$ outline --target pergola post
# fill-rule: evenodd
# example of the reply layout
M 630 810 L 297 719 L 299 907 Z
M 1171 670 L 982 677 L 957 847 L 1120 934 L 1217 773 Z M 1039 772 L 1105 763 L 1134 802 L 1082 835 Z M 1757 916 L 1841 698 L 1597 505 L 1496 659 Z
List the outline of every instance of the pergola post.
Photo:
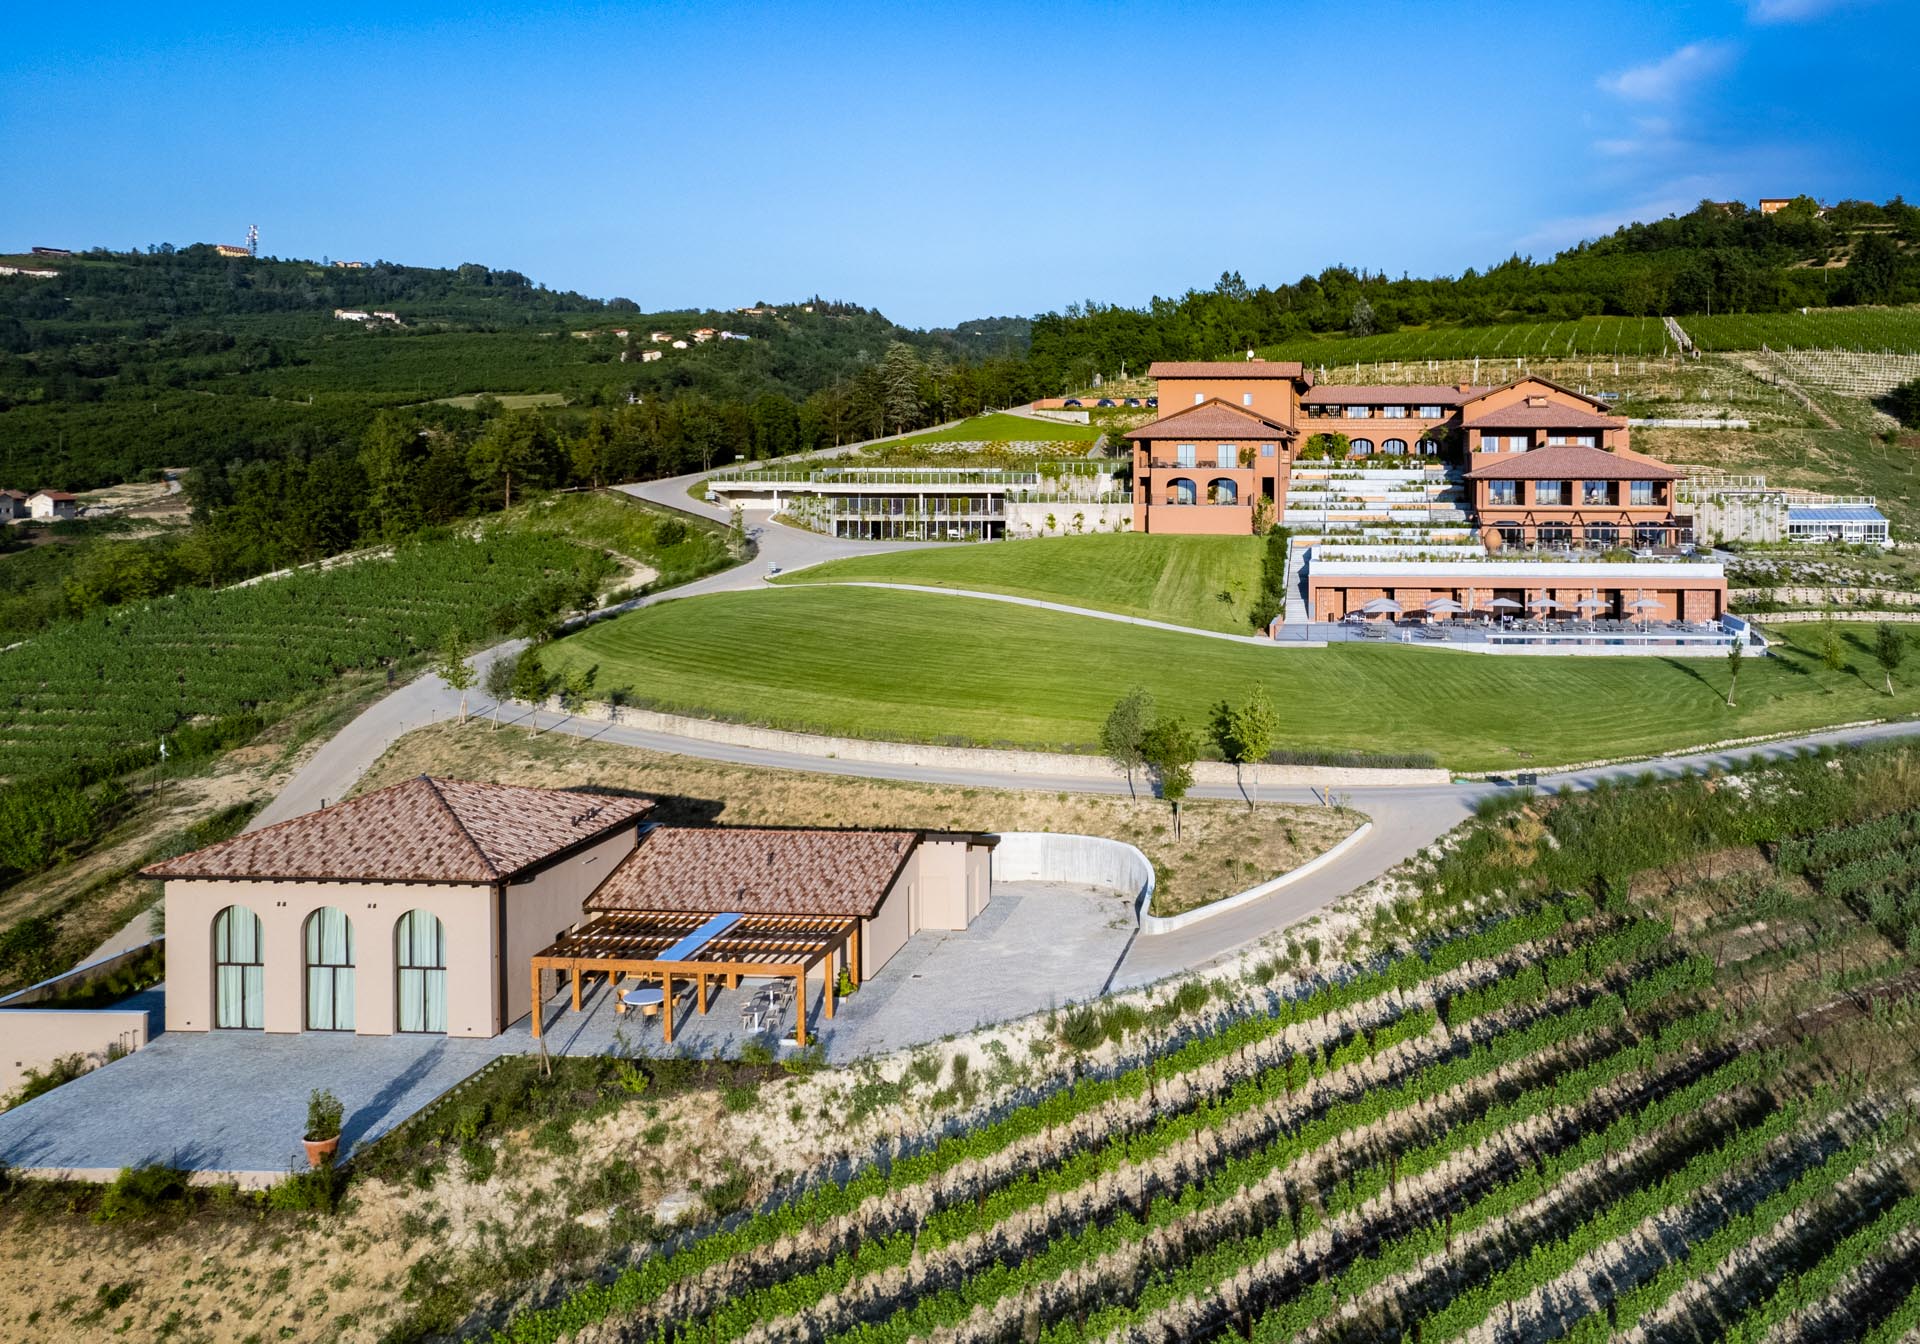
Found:
M 542 1034 L 543 1005 L 541 995 L 541 968 L 537 961 L 532 963 L 531 976 L 532 1035 L 537 1040 Z
M 860 939 L 859 924 L 857 920 L 851 926 L 849 934 L 849 967 L 851 982 L 857 988 L 861 982 Z
M 700 1014 L 705 1015 L 708 1009 L 707 998 L 707 975 L 703 972 L 696 972 L 697 992 L 697 1006 Z
M 662 972 L 662 1010 L 664 1043 L 671 1044 L 673 1039 L 673 1001 L 672 976 L 670 972 Z
M 806 979 L 805 966 L 796 967 L 797 1003 L 797 1022 L 796 1026 L 797 1042 L 803 1048 L 807 1043 L 806 1020 Z
M 581 1011 L 582 1003 L 582 971 L 576 962 L 571 969 L 571 1001 L 572 1011 L 577 1013 Z

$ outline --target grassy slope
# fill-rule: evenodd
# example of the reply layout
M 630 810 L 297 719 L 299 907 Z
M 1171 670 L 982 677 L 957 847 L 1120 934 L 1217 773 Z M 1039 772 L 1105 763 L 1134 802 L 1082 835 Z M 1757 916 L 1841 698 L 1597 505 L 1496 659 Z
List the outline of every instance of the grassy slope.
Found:
M 1200 725 L 1212 704 L 1262 679 L 1282 711 L 1283 747 L 1431 753 L 1456 769 L 1494 769 L 1653 753 L 1716 741 L 1920 711 L 1912 673 L 1893 698 L 1880 693 L 1865 628 L 1844 627 L 1854 671 L 1827 673 L 1818 659 L 1814 625 L 1780 627 L 1788 643 L 1781 657 L 1747 662 L 1735 709 L 1725 708 L 1726 670 L 1719 660 L 1504 658 L 1417 648 L 1340 646 L 1324 650 L 1264 649 L 961 598 L 873 590 L 803 589 L 719 595 L 658 606 L 597 626 L 551 646 L 548 667 L 596 666 L 600 689 L 625 686 L 661 708 L 874 738 L 1054 746 L 1090 745 L 1114 698 L 1131 684 L 1147 685 L 1165 707 Z
M 1064 423 L 1002 413 L 989 413 L 964 420 L 958 424 L 910 436 L 896 442 L 903 445 L 921 443 L 981 441 L 1093 441 L 1104 431 L 1099 426 Z
M 1263 542 L 1255 537 L 1193 537 L 1158 535 L 1089 535 L 1046 539 L 1014 540 L 992 545 L 874 555 L 831 562 L 801 571 L 784 580 L 796 584 L 854 581 L 882 581 L 997 592 L 1113 611 L 1118 613 L 1236 633 L 1249 632 L 1251 603 L 1258 590 Z

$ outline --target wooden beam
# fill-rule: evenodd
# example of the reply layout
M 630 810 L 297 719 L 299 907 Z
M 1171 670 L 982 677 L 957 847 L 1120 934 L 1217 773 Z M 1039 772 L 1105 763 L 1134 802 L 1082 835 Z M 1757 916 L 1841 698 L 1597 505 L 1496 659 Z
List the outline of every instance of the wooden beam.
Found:
M 536 959 L 531 971 L 531 991 L 532 1035 L 536 1040 L 542 1035 L 543 1004 L 540 992 L 541 988 L 541 968 Z

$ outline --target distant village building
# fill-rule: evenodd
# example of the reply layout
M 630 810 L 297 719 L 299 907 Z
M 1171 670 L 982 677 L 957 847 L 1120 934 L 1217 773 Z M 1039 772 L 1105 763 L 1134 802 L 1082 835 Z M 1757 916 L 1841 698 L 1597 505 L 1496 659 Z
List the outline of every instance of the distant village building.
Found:
M 654 362 L 663 359 L 663 352 L 656 350 L 648 350 L 643 352 L 641 358 L 643 362 Z
M 397 313 L 389 311 L 380 311 L 376 310 L 371 315 L 373 319 L 400 324 L 401 320 Z
M 366 311 L 341 309 L 334 309 L 334 317 L 338 320 L 344 320 L 364 323 L 370 320 L 372 315 Z
M 28 496 L 25 492 L 13 490 L 0 490 L 0 522 L 10 523 L 28 516 Z
M 335 260 L 332 264 L 335 268 L 346 269 L 368 269 L 368 262 L 357 260 Z
M 721 340 L 736 341 L 749 341 L 751 337 L 747 335 L 726 330 L 722 330 L 719 334 Z
M 1793 198 L 1760 198 L 1758 205 L 1759 211 L 1764 215 L 1770 215 L 1776 213 L 1790 205 Z
M 213 245 L 217 255 L 223 257 L 245 259 L 252 255 L 247 247 L 240 245 L 221 245 Z
M 710 341 L 718 334 L 714 328 L 699 328 L 692 333 L 693 339 L 696 343 L 704 343 Z
M 72 519 L 77 517 L 77 501 L 75 496 L 66 492 L 53 490 L 42 490 L 30 496 L 27 502 L 31 517 L 40 520 Z
M 27 268 L 12 266 L 0 266 L 0 276 L 9 275 L 18 275 L 30 278 L 50 279 L 57 278 L 60 273 L 56 270 L 46 269 Z
M 763 316 L 778 316 L 778 310 L 773 308 L 757 306 L 753 307 L 744 307 L 734 310 L 740 315 Z
M 689 348 L 689 343 L 683 339 L 672 341 L 671 348 L 677 350 L 685 350 Z
M 69 249 L 39 246 L 33 246 L 31 250 L 31 255 L 47 257 L 70 257 L 74 254 Z
M 649 340 L 654 343 L 667 343 L 673 339 L 670 333 L 662 331 L 652 331 L 649 336 Z
M 629 337 L 630 333 L 628 329 L 614 329 L 611 334 L 618 339 L 625 339 Z

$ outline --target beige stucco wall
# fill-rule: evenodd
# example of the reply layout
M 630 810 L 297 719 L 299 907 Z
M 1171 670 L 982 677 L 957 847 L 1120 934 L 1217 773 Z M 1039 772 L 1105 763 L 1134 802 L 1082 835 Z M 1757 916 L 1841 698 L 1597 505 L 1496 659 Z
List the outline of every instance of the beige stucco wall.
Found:
M 268 1032 L 298 1032 L 304 1029 L 304 925 L 308 915 L 329 904 L 340 908 L 353 923 L 355 944 L 355 1021 L 358 1034 L 383 1035 L 395 1031 L 396 922 L 410 909 L 426 909 L 442 920 L 446 934 L 448 1035 L 489 1036 L 501 1026 L 494 890 L 490 885 L 194 880 L 168 881 L 165 901 L 168 957 L 166 1026 L 169 1031 L 203 1031 L 213 1027 L 213 920 L 224 907 L 237 904 L 250 908 L 262 920 L 263 1024 Z
M 146 1045 L 149 1028 L 147 1011 L 138 1009 L 57 1009 L 23 1008 L 0 1011 L 0 1097 L 17 1089 L 28 1070 L 42 1069 L 64 1056 L 79 1054 L 93 1067 L 107 1062 L 109 1049 L 116 1045 L 130 1052 Z
M 863 922 L 861 930 L 861 972 L 863 979 L 877 972 L 916 933 L 926 928 L 964 930 L 991 899 L 991 846 L 971 843 L 964 838 L 926 837 L 918 843 L 900 871 L 875 915 Z
M 502 942 L 505 972 L 503 1025 L 512 1023 L 532 1011 L 529 959 L 581 922 L 584 901 L 637 844 L 638 827 L 628 827 L 540 871 L 530 881 L 509 883 L 505 892 L 506 926 Z
M 920 878 L 915 919 L 916 928 L 963 929 L 968 925 L 966 878 L 966 840 L 928 837 L 920 842 L 915 853 Z
M 873 917 L 863 921 L 861 928 L 861 975 L 863 980 L 878 972 L 907 942 L 916 928 L 912 919 L 918 892 L 917 868 L 911 860 L 900 873 Z

